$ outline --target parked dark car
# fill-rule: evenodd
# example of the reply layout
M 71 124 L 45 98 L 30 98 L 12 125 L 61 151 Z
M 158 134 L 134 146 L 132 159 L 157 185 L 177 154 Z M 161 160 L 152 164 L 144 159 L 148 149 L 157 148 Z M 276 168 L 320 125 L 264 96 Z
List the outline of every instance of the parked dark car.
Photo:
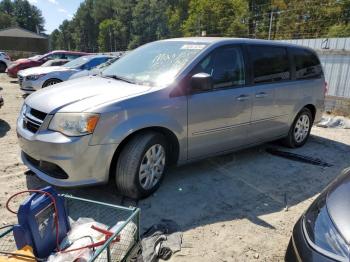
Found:
M 285 261 L 313 261 L 317 262 L 340 261 L 350 261 L 350 256 L 349 252 L 350 248 L 350 168 L 347 168 L 333 181 L 323 190 L 319 196 L 311 205 L 298 221 L 294 227 L 292 236 L 287 249 Z
M 19 59 L 15 61 L 8 67 L 7 72 L 9 76 L 13 78 L 17 78 L 17 75 L 18 71 L 29 68 L 39 66 L 50 60 L 57 59 L 65 59 L 72 60 L 84 55 L 88 54 L 83 52 L 65 51 L 55 51 L 39 56 L 35 56 L 31 58 L 21 59 Z

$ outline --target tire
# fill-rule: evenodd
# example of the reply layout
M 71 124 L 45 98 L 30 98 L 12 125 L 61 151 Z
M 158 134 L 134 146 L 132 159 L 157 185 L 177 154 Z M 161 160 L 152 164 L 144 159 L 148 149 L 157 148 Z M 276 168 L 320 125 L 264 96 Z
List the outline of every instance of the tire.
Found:
M 4 73 L 6 71 L 7 65 L 5 63 L 1 62 L 0 63 L 0 73 Z
M 313 123 L 313 117 L 311 111 L 307 108 L 303 108 L 298 114 L 294 120 L 287 137 L 283 140 L 283 144 L 288 147 L 293 148 L 295 148 L 303 146 L 306 142 L 307 141 L 310 134 Z
M 60 79 L 50 79 L 45 82 L 44 83 L 42 87 L 43 88 L 54 85 L 63 81 L 59 80 Z
M 158 189 L 166 171 L 167 163 L 167 145 L 164 136 L 158 133 L 152 132 L 138 134 L 128 142 L 122 150 L 116 164 L 115 180 L 117 189 L 122 195 L 135 199 L 141 199 L 150 195 Z M 145 167 L 141 169 L 141 163 Z M 153 154 L 155 158 L 151 159 Z M 159 165 L 155 164 L 159 161 Z M 156 158 L 159 153 L 158 159 Z

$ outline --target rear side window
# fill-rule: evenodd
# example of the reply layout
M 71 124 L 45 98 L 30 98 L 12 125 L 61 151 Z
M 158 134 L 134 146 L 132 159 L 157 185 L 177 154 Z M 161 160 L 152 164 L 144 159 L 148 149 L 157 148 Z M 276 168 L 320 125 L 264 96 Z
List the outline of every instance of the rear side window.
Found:
M 266 46 L 250 46 L 250 53 L 254 72 L 253 73 L 254 83 L 262 83 L 277 82 L 287 80 L 289 80 L 291 76 L 289 62 L 286 48 L 282 47 Z
M 87 63 L 86 67 L 87 69 L 91 69 L 101 64 L 102 63 L 106 62 L 108 58 L 106 57 L 98 57 L 100 58 L 95 58 L 91 60 L 91 61 Z
M 81 55 L 75 54 L 65 54 L 66 58 L 66 59 L 71 60 L 73 60 L 77 58 L 81 57 Z
M 292 52 L 295 65 L 296 75 L 296 79 L 301 79 L 320 78 L 322 75 L 322 68 L 319 60 L 317 56 L 313 53 L 307 50 L 303 49 L 293 49 Z

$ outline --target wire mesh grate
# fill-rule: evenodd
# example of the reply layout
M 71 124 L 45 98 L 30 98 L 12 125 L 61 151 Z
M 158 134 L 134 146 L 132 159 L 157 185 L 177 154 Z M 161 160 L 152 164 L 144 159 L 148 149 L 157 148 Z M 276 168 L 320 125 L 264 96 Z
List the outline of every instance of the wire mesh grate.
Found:
M 104 204 L 99 204 L 89 201 L 66 197 L 66 208 L 69 217 L 75 220 L 82 217 L 86 217 L 91 218 L 100 223 L 104 224 L 110 228 L 115 226 L 119 221 L 122 227 L 124 221 L 125 223 L 133 214 L 133 210 L 129 209 L 119 208 L 116 206 Z M 138 216 L 133 216 L 133 218 L 125 224 L 118 235 L 119 235 L 120 241 L 110 243 L 96 259 L 95 261 L 122 261 L 133 247 L 137 244 L 139 231 L 138 222 Z
M 81 218 L 91 218 L 97 222 L 104 224 L 110 229 L 113 227 L 117 228 L 119 240 L 96 248 L 94 258 L 90 261 L 112 261 L 114 262 L 125 261 L 130 252 L 139 244 L 139 210 L 132 208 L 126 208 L 94 201 L 67 196 L 65 196 L 65 206 L 69 218 L 75 221 Z M 15 252 L 17 249 L 11 228 L 0 230 L 0 251 L 7 252 Z
M 13 236 L 11 228 L 5 228 L 7 229 L 0 230 L 0 251 L 7 252 L 13 252 L 17 250 L 17 248 Z

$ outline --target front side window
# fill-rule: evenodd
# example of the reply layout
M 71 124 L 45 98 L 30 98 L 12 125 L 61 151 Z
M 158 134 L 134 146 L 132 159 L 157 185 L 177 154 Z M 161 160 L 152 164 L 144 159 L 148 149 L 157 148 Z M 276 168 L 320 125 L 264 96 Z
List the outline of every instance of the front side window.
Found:
M 200 62 L 194 70 L 193 74 L 200 73 L 206 73 L 212 76 L 213 82 L 213 89 L 231 88 L 236 86 L 240 86 L 245 84 L 245 69 L 243 57 L 240 47 L 223 47 L 225 48 L 220 48 L 210 54 Z
M 250 46 L 250 54 L 253 66 L 254 73 L 253 74 L 254 79 L 254 83 L 262 83 L 277 82 L 287 80 L 289 80 L 291 76 L 290 70 L 289 61 L 286 48 L 282 47 L 266 46 Z
M 159 42 L 154 42 L 140 47 L 123 56 L 104 70 L 103 75 L 106 76 L 112 76 L 127 79 L 128 81 L 151 86 L 165 86 L 171 84 L 175 79 L 178 74 L 189 62 L 193 60 L 196 55 L 204 49 L 208 45 L 205 43 L 201 43 L 181 41 L 161 41 Z
M 295 65 L 296 75 L 296 79 L 303 79 L 318 78 L 322 76 L 322 68 L 319 60 L 316 55 L 311 52 L 307 50 L 301 49 L 295 49 L 292 51 Z
M 216 53 L 213 65 L 212 75 L 213 79 L 213 87 L 214 89 L 231 87 L 243 85 L 245 84 L 244 63 L 242 54 L 240 48 L 236 47 L 232 47 L 226 48 L 221 49 Z

